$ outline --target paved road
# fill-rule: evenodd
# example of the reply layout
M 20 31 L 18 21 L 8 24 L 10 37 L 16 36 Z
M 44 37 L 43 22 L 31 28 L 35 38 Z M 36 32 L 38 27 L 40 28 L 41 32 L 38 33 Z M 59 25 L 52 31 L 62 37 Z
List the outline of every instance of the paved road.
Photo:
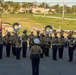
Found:
M 67 49 L 65 49 L 64 54 L 64 59 L 58 59 L 57 61 L 53 61 L 52 58 L 52 53 L 50 48 L 50 57 L 43 57 L 45 58 L 41 59 L 40 66 L 40 75 L 76 75 L 76 50 L 74 53 L 74 58 L 73 62 L 67 62 L 68 60 L 68 53 Z M 0 60 L 0 75 L 31 75 L 31 62 L 29 58 L 29 49 L 27 53 L 27 58 L 22 58 L 22 54 L 21 57 L 21 59 L 20 60 L 16 60 L 15 55 L 14 57 L 11 53 L 11 57 L 9 58 L 6 57 L 5 49 L 4 47 L 3 54 L 3 59 Z
M 62 17 L 50 16 L 48 16 L 44 15 L 46 16 L 42 15 L 32 15 L 36 17 L 41 17 L 52 18 L 62 19 Z M 76 18 L 68 18 L 64 17 L 65 20 L 76 20 Z

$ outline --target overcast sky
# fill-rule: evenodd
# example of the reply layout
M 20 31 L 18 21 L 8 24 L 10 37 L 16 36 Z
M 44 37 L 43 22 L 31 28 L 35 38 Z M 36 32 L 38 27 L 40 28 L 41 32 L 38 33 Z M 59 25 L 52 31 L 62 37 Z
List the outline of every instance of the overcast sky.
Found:
M 66 5 L 73 6 L 71 5 L 76 5 L 76 0 L 5 0 L 3 1 L 8 1 L 21 2 L 36 2 L 34 1 L 39 2 L 46 2 L 51 5 L 53 5 L 58 4 L 63 5 L 63 1 L 64 1 Z M 60 2 L 61 2 L 61 3 L 60 4 Z
M 39 2 L 46 2 L 44 1 L 49 2 L 62 2 L 63 0 L 3 0 L 6 1 L 10 1 L 23 2 L 27 2 L 25 1 L 29 2 L 27 1 L 32 2 L 36 1 Z M 76 0 L 64 0 L 66 2 L 76 2 Z

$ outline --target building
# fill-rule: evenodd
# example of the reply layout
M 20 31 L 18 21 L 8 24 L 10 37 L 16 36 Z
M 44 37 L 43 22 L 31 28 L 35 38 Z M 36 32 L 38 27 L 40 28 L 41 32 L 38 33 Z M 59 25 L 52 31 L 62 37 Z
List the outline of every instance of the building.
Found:
M 32 11 L 34 13 L 39 13 L 44 14 L 42 13 L 48 14 L 50 9 L 48 7 L 47 9 L 39 7 L 35 7 L 37 8 L 33 8 Z

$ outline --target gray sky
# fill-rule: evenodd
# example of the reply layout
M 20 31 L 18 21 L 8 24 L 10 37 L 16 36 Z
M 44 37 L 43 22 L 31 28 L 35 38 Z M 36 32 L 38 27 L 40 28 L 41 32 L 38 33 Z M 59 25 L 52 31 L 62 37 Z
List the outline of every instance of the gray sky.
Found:
M 27 1 L 32 2 L 36 1 L 39 2 L 46 2 L 44 1 L 49 2 L 62 2 L 63 0 L 3 0 L 6 1 L 13 1 L 24 2 L 22 1 L 27 2 L 25 1 L 29 2 Z M 76 2 L 76 0 L 64 0 L 66 2 Z
M 34 1 L 39 2 L 48 2 L 48 4 L 53 5 L 58 4 L 63 5 L 63 0 L 5 0 L 3 1 L 8 1 L 21 2 L 36 2 Z M 76 5 L 76 0 L 64 0 L 65 4 L 71 6 L 72 5 Z

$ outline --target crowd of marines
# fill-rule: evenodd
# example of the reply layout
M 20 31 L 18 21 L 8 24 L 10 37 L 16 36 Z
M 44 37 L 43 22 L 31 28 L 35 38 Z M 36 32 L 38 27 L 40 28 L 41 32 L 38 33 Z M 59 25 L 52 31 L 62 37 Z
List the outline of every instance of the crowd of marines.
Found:
M 34 39 L 37 38 L 40 40 L 39 46 L 40 46 L 42 50 L 42 54 L 41 52 L 40 56 L 42 59 L 44 55 L 47 57 L 49 57 L 49 51 L 51 47 L 52 51 L 52 58 L 53 60 L 57 60 L 57 53 L 58 51 L 58 55 L 61 60 L 63 57 L 64 50 L 67 46 L 69 58 L 69 60 L 67 61 L 72 62 L 73 60 L 73 53 L 76 47 L 76 44 L 75 37 L 73 37 L 73 31 L 70 31 L 66 39 L 63 34 L 65 33 L 63 32 L 65 31 L 61 30 L 60 35 L 60 37 L 57 36 L 57 34 L 56 30 L 53 30 L 53 37 L 51 34 L 45 33 L 47 34 L 39 33 L 41 32 L 37 30 L 37 35 L 35 36 L 32 31 L 29 36 L 27 33 L 27 30 L 24 30 L 22 36 L 20 37 L 21 36 L 17 36 L 19 35 L 15 32 L 14 31 L 12 36 L 10 32 L 6 32 L 8 33 L 4 36 L 2 36 L 2 32 L 0 30 L 0 59 L 2 59 L 3 53 L 3 48 L 5 45 L 6 49 L 6 57 L 10 57 L 11 51 L 11 47 L 12 49 L 12 53 L 15 57 L 16 55 L 16 59 L 20 59 L 21 49 L 22 51 L 22 57 L 25 58 L 26 58 L 28 43 L 29 41 L 29 51 L 34 44 Z

